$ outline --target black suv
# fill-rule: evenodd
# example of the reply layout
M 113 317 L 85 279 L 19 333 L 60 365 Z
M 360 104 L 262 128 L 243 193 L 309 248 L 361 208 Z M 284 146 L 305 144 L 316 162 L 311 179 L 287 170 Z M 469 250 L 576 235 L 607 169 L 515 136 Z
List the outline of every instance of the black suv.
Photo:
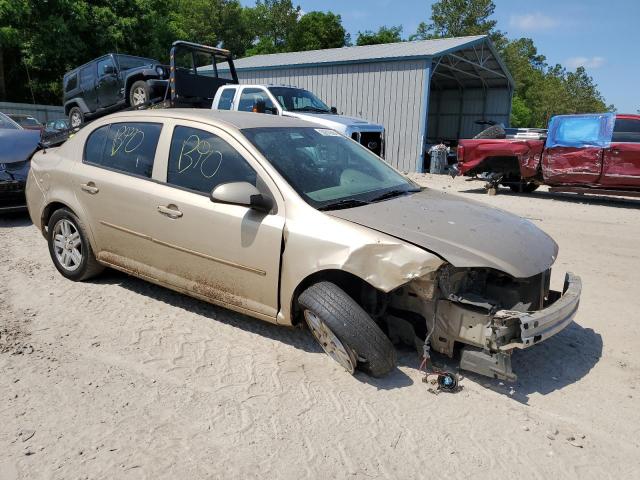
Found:
M 71 128 L 80 127 L 86 119 L 103 115 L 128 106 L 136 107 L 147 103 L 155 98 L 164 96 L 167 88 L 169 76 L 169 68 L 156 60 L 128 55 L 110 53 L 66 73 L 63 78 L 64 106 Z

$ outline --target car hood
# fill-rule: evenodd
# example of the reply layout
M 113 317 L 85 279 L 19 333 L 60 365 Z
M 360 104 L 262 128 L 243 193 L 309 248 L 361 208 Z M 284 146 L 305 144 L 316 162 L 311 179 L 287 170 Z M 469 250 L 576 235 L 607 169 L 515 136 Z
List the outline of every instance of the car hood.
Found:
M 28 160 L 37 149 L 41 139 L 40 131 L 32 130 L 20 130 L 0 129 L 0 164 L 8 164 Z
M 441 257 L 456 267 L 482 267 L 496 269 L 517 278 L 528 278 L 549 269 L 556 259 L 558 247 L 554 240 L 530 222 L 513 214 L 453 195 L 426 189 L 417 193 L 350 209 L 329 211 L 325 213 L 384 233 L 421 247 Z
M 345 129 L 349 127 L 356 127 L 358 130 L 363 129 L 369 129 L 377 131 L 383 131 L 383 126 L 381 125 L 373 124 L 361 119 L 345 116 L 333 114 L 327 114 L 307 112 L 297 112 L 285 111 L 283 115 L 313 122 L 333 128 L 337 125 L 342 127 Z

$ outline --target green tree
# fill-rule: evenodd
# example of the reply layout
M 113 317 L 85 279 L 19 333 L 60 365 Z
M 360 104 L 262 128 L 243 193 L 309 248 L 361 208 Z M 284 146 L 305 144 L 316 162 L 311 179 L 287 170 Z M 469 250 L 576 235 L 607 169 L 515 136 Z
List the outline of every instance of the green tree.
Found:
M 287 49 L 291 51 L 299 51 L 319 49 L 336 48 L 345 46 L 348 42 L 348 36 L 341 22 L 341 17 L 330 12 L 327 13 L 314 11 L 306 14 L 302 16 L 289 36 L 287 43 Z
M 172 36 L 180 39 L 215 46 L 221 46 L 228 49 L 238 56 L 244 55 L 247 49 L 251 48 L 255 35 L 254 31 L 250 27 L 250 20 L 248 14 L 248 9 L 243 8 L 238 0 L 175 0 L 175 6 L 170 16 L 169 26 Z
M 358 36 L 356 42 L 357 46 L 391 43 L 401 42 L 402 26 L 390 26 L 392 27 L 383 26 L 376 32 L 368 30 L 362 32 L 358 32 Z
M 291 0 L 257 0 L 255 8 L 249 10 L 247 17 L 249 23 L 254 32 L 257 39 L 253 46 L 247 51 L 247 55 L 264 54 L 283 52 L 288 50 L 287 42 L 297 26 L 301 11 L 299 6 L 294 7 Z
M 478 35 L 491 35 L 493 40 L 498 44 L 502 43 L 504 36 L 500 31 L 496 30 L 497 21 L 489 18 L 495 13 L 495 6 L 492 0 L 441 0 L 434 3 L 431 7 L 431 14 L 430 23 L 421 22 L 415 34 L 410 36 L 409 40 L 422 40 L 438 38 Z

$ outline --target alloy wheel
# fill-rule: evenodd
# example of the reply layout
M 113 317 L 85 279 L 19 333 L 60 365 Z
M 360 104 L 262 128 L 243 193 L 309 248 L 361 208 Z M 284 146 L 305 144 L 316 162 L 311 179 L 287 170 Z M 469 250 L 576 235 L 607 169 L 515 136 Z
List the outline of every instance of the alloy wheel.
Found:
M 305 310 L 304 315 L 306 322 L 310 329 L 313 335 L 327 354 L 342 366 L 350 373 L 353 374 L 357 363 L 355 354 L 342 343 L 339 339 L 323 321 L 314 313 L 309 310 Z
M 60 266 L 69 272 L 73 272 L 79 268 L 81 264 L 83 256 L 82 240 L 78 229 L 71 221 L 63 218 L 56 223 L 52 232 L 54 253 Z

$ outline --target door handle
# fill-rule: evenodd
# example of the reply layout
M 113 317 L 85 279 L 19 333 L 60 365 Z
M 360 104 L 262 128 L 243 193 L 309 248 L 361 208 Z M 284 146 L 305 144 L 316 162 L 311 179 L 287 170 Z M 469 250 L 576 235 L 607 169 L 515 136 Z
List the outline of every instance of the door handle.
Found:
M 183 214 L 178 208 L 176 205 L 170 204 L 171 205 L 163 206 L 159 206 L 158 205 L 157 210 L 159 213 L 169 217 L 170 218 L 175 219 L 179 218 L 183 216 Z
M 93 182 L 88 182 L 88 183 L 80 185 L 81 189 L 86 192 L 93 195 L 98 193 L 99 192 L 99 188 L 97 188 Z
M 616 148 L 612 149 L 611 148 L 611 153 L 614 155 L 618 155 L 620 154 L 620 150 Z

